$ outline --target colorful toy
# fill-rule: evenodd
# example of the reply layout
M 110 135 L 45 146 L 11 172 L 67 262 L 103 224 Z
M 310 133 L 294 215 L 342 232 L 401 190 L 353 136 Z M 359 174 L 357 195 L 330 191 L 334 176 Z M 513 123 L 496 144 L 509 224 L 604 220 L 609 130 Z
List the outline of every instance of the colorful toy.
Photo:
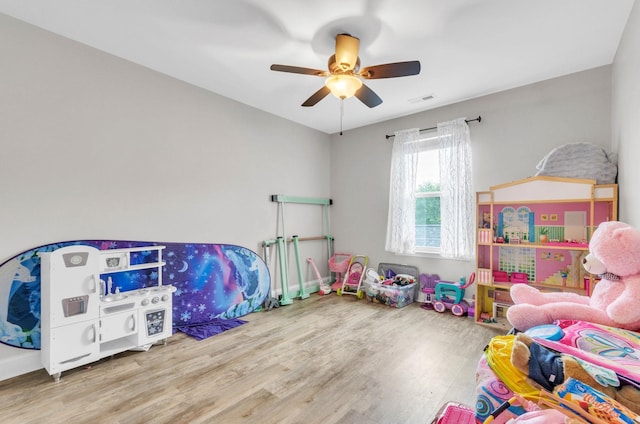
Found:
M 467 302 L 463 299 L 466 288 L 473 284 L 475 277 L 475 273 L 472 273 L 469 278 L 468 283 L 464 277 L 461 278 L 459 283 L 447 281 L 439 281 L 435 287 L 435 295 L 436 299 L 433 305 L 434 311 L 441 313 L 449 309 L 455 316 L 462 316 L 467 313 L 469 306 Z
M 492 273 L 494 283 L 505 282 L 509 282 L 509 276 L 507 272 L 505 271 L 497 270 L 493 270 Z
M 419 274 L 419 280 L 422 293 L 425 295 L 423 304 L 421 307 L 425 309 L 433 309 L 433 303 L 435 300 L 435 287 L 438 281 L 440 281 L 440 277 L 436 274 L 430 275 L 432 274 Z
M 371 268 L 367 268 L 367 269 L 365 273 L 365 282 L 371 284 L 376 283 L 380 283 L 383 279 L 383 278 L 375 269 Z
M 489 229 L 491 229 L 491 223 L 492 219 L 491 214 L 487 212 L 483 212 L 482 224 L 482 228 Z
M 415 282 L 415 277 L 411 275 L 405 274 L 397 274 L 391 279 L 385 280 L 384 284 L 390 285 L 401 286 L 405 286 L 416 283 Z
M 475 424 L 475 411 L 471 408 L 463 404 L 456 402 L 447 402 L 440 408 L 435 417 L 431 422 L 431 424 Z
M 332 289 L 336 291 L 342 287 L 342 277 L 349 267 L 352 256 L 351 254 L 341 253 L 334 253 L 328 261 L 330 271 L 336 274 L 336 280 L 332 285 Z
M 325 295 L 330 294 L 332 290 L 331 285 L 325 283 L 323 278 L 322 278 L 313 258 L 307 258 L 307 261 L 311 266 L 315 273 L 320 285 L 318 293 L 321 295 Z
M 336 290 L 337 295 L 348 294 L 356 295 L 360 299 L 364 297 L 364 292 L 361 290 L 365 272 L 368 262 L 368 257 L 361 255 L 353 255 L 350 260 L 344 277 L 343 279 L 341 287 Z
M 518 283 L 524 283 L 524 284 L 528 283 L 528 275 L 527 273 L 519 272 L 512 272 L 510 278 L 510 282 L 515 284 Z
M 593 290 L 592 297 L 566 292 L 543 293 L 526 284 L 516 284 L 511 289 L 511 296 L 515 304 L 508 309 L 507 317 L 512 326 L 521 331 L 543 324 L 550 324 L 559 319 L 586 321 L 635 331 L 640 329 L 640 310 L 637 306 L 640 301 L 640 232 L 627 224 L 619 221 L 602 222 L 595 231 L 589 244 L 590 252 L 585 259 L 583 265 L 586 270 L 602 277 Z

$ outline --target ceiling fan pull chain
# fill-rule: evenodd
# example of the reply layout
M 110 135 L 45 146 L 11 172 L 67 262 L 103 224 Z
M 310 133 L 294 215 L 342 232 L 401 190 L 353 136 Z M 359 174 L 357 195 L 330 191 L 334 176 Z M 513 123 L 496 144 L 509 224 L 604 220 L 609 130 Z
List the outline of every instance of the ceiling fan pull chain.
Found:
M 341 137 L 343 133 L 342 128 L 343 130 L 343 124 L 344 106 L 344 98 L 341 98 L 340 101 L 340 133 Z

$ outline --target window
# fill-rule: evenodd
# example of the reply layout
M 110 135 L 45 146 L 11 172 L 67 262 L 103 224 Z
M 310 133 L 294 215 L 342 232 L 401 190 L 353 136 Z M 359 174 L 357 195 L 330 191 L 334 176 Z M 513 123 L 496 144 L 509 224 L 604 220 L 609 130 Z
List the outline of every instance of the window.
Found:
M 440 187 L 440 168 L 439 149 L 437 136 L 430 137 L 421 139 L 419 143 L 415 193 L 416 201 L 415 214 L 416 252 L 439 253 L 441 232 L 440 200 L 441 196 Z
M 398 254 L 413 254 L 417 252 L 432 252 L 446 258 L 468 260 L 473 257 L 475 212 L 471 176 L 471 150 L 468 126 L 464 118 L 437 124 L 438 134 L 422 138 L 418 128 L 396 131 L 391 159 L 389 209 L 385 250 Z

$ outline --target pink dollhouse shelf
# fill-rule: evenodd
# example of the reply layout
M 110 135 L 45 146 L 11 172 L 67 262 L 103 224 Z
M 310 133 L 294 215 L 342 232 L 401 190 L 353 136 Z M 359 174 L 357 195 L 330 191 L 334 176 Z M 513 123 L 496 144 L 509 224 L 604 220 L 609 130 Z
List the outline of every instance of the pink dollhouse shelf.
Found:
M 551 246 L 559 247 L 574 248 L 585 248 L 585 249 L 589 247 L 588 243 L 568 242 L 548 242 L 544 245 Z

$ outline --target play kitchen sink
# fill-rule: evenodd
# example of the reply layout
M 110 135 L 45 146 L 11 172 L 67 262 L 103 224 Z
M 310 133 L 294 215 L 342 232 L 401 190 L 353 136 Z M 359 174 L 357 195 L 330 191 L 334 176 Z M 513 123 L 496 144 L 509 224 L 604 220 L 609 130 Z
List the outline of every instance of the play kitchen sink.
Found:
M 111 295 L 108 295 L 101 297 L 101 301 L 104 302 L 111 302 L 121 300 L 128 298 L 128 296 L 123 294 L 115 294 Z

